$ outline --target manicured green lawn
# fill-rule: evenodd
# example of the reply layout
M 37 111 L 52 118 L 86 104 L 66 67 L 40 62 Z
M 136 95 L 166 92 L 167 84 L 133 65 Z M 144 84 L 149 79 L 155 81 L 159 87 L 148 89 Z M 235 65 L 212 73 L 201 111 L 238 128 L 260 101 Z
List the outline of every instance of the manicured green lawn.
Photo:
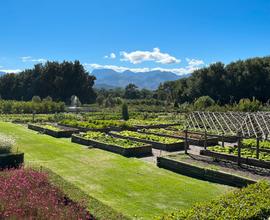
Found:
M 150 219 L 158 215 L 182 208 L 189 208 L 194 202 L 208 200 L 222 194 L 231 188 L 220 185 L 198 180 L 177 174 L 158 168 L 153 164 L 148 163 L 138 159 L 130 159 L 108 152 L 96 149 L 87 149 L 83 146 L 71 143 L 69 139 L 57 139 L 49 136 L 38 134 L 22 126 L 4 122 L 0 122 L 0 132 L 12 135 L 16 138 L 19 146 L 19 150 L 25 152 L 25 160 L 27 164 L 42 165 L 49 168 L 66 180 L 74 184 L 88 194 L 126 215 L 132 217 L 141 217 L 141 219 Z

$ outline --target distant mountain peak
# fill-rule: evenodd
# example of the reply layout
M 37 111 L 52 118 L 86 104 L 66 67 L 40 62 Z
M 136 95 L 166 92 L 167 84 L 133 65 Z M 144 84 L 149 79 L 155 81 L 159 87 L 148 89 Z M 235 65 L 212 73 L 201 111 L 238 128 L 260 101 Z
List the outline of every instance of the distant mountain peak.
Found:
M 168 72 L 157 70 L 155 70 L 147 72 L 133 72 L 129 70 L 125 70 L 124 72 L 118 72 L 114 70 L 110 69 L 95 69 L 92 71 L 92 75 L 95 75 L 97 79 L 95 83 L 96 88 L 115 87 L 124 87 L 130 83 L 132 83 L 136 85 L 140 88 L 144 88 L 153 90 L 157 89 L 160 84 L 166 81 L 171 81 L 187 77 L 189 76 L 189 74 L 181 76 L 177 75 L 176 74 L 172 72 Z

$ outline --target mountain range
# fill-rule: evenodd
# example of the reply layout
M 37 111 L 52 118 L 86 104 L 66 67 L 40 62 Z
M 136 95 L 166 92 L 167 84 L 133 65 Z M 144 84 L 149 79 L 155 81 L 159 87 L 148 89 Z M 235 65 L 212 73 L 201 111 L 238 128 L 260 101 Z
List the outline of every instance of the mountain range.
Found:
M 166 81 L 171 81 L 190 76 L 190 74 L 188 74 L 181 76 L 175 74 L 171 72 L 166 72 L 157 70 L 153 71 L 145 72 L 133 72 L 128 70 L 123 72 L 118 72 L 111 69 L 95 69 L 92 71 L 92 75 L 96 76 L 95 87 L 98 88 L 103 88 L 107 89 L 120 87 L 122 88 L 128 85 L 128 84 L 132 83 L 134 84 L 140 88 L 144 88 L 148 89 L 153 90 L 157 89 L 160 84 Z

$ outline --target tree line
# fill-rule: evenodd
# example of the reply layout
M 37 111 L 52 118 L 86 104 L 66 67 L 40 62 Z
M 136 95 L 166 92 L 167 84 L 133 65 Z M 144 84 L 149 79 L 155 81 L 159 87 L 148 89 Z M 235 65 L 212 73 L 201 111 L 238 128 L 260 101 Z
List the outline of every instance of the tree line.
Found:
M 18 100 L 27 101 L 31 100 L 33 96 L 38 96 L 42 98 L 49 96 L 56 101 L 60 101 L 69 102 L 72 95 L 76 95 L 84 103 L 93 103 L 96 99 L 96 94 L 93 88 L 95 77 L 89 74 L 80 63 L 79 61 L 69 62 L 65 61 L 61 63 L 57 62 L 48 62 L 44 64 L 37 64 L 31 69 L 27 69 L 17 74 L 6 74 L 0 77 L 0 95 L 2 99 L 11 100 Z
M 171 81 L 161 84 L 156 92 L 159 99 L 179 103 L 183 103 L 187 102 L 190 103 L 202 96 L 208 96 L 221 105 L 228 104 L 238 103 L 241 99 L 246 98 L 251 100 L 254 99 L 258 100 L 264 103 L 268 102 L 270 97 L 270 57 L 265 57 L 261 58 L 255 58 L 244 60 L 245 61 L 240 60 L 226 65 L 220 62 L 212 64 L 208 67 L 194 71 L 190 77 L 174 81 Z
M 239 103 L 241 99 L 257 100 L 263 103 L 268 103 L 270 94 L 270 57 L 264 57 L 237 61 L 226 65 L 220 62 L 209 65 L 211 66 L 194 71 L 190 77 L 174 81 L 169 81 L 161 84 L 157 90 L 153 91 L 145 89 L 139 89 L 135 84 L 129 84 L 124 88 L 120 88 L 108 90 L 102 89 L 93 89 L 95 78 L 86 71 L 79 61 L 57 63 L 59 62 L 50 62 L 35 65 L 33 69 L 28 69 L 18 74 L 7 74 L 0 77 L 0 98 L 8 100 L 20 100 L 27 101 L 31 100 L 33 96 L 38 96 L 42 99 L 49 96 L 55 101 L 63 101 L 69 104 L 71 96 L 76 95 L 82 103 L 92 103 L 96 102 L 100 105 L 111 107 L 122 103 L 122 99 L 132 100 L 132 102 L 143 101 L 143 104 L 155 105 L 159 105 L 163 103 L 172 103 L 176 106 L 186 103 L 194 103 L 201 97 L 209 96 L 217 105 L 222 105 Z

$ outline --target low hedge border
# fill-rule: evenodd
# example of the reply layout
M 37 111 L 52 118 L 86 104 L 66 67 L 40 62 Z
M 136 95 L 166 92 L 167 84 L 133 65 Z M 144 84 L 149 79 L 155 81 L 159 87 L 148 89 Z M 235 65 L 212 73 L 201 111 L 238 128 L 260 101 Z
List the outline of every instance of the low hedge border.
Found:
M 212 157 L 216 159 L 225 160 L 234 162 L 238 162 L 238 156 L 232 155 L 221 153 L 216 152 L 208 150 L 201 150 L 200 153 L 202 155 L 208 156 Z M 240 163 L 253 166 L 258 167 L 269 169 L 270 169 L 270 162 L 265 161 L 252 158 L 242 158 L 241 156 L 240 161 Z
M 169 158 L 163 157 L 157 157 L 157 166 L 161 168 L 164 168 L 171 171 L 184 175 L 194 178 L 205 180 L 212 182 L 238 187 L 242 187 L 246 186 L 250 184 L 256 183 L 256 181 L 243 177 L 220 171 L 204 168 L 186 163 L 182 161 L 174 160 Z
M 28 124 L 28 128 L 32 130 L 34 130 L 48 135 L 52 136 L 56 138 L 65 138 L 72 137 L 70 136 L 74 133 L 78 133 L 79 131 L 78 129 L 67 127 L 60 125 L 58 127 L 64 130 L 58 131 L 56 131 L 41 127 L 41 126 L 33 124 Z
M 142 147 L 125 148 L 115 145 L 111 145 L 104 143 L 99 142 L 95 140 L 86 139 L 82 137 L 76 135 L 72 135 L 72 139 L 71 140 L 72 142 L 88 146 L 93 146 L 94 148 L 98 148 L 104 150 L 119 154 L 126 157 L 140 157 L 151 156 L 152 154 L 152 146 L 150 145 L 140 146 Z
M 17 168 L 21 166 L 24 162 L 24 153 L 9 153 L 5 154 L 0 154 L 0 169 L 13 168 Z
M 252 184 L 244 188 L 227 193 L 215 199 L 208 202 L 203 202 L 195 204 L 192 208 L 184 210 L 179 210 L 169 214 L 155 218 L 157 220 L 210 220 L 218 219 L 221 220 L 227 220 L 231 219 L 238 220 L 263 220 L 269 219 L 270 213 L 270 186 L 269 182 L 265 181 L 261 181 L 255 184 Z
M 153 148 L 166 151 L 181 151 L 185 149 L 185 142 L 176 143 L 170 144 L 165 144 L 158 142 L 151 141 L 149 140 L 141 139 L 133 137 L 128 137 L 118 134 L 114 132 L 110 132 L 109 134 L 114 137 L 125 139 L 127 139 L 135 141 L 144 143 L 151 144 Z
M 165 137 L 174 138 L 182 139 L 185 140 L 185 137 L 183 136 L 171 135 L 159 133 L 140 131 L 140 130 L 136 132 L 142 133 L 154 135 Z M 188 138 L 188 140 L 189 144 L 197 146 L 202 146 L 203 148 L 204 144 L 204 140 L 192 138 Z M 207 146 L 219 145 L 218 144 L 218 138 L 207 138 Z

